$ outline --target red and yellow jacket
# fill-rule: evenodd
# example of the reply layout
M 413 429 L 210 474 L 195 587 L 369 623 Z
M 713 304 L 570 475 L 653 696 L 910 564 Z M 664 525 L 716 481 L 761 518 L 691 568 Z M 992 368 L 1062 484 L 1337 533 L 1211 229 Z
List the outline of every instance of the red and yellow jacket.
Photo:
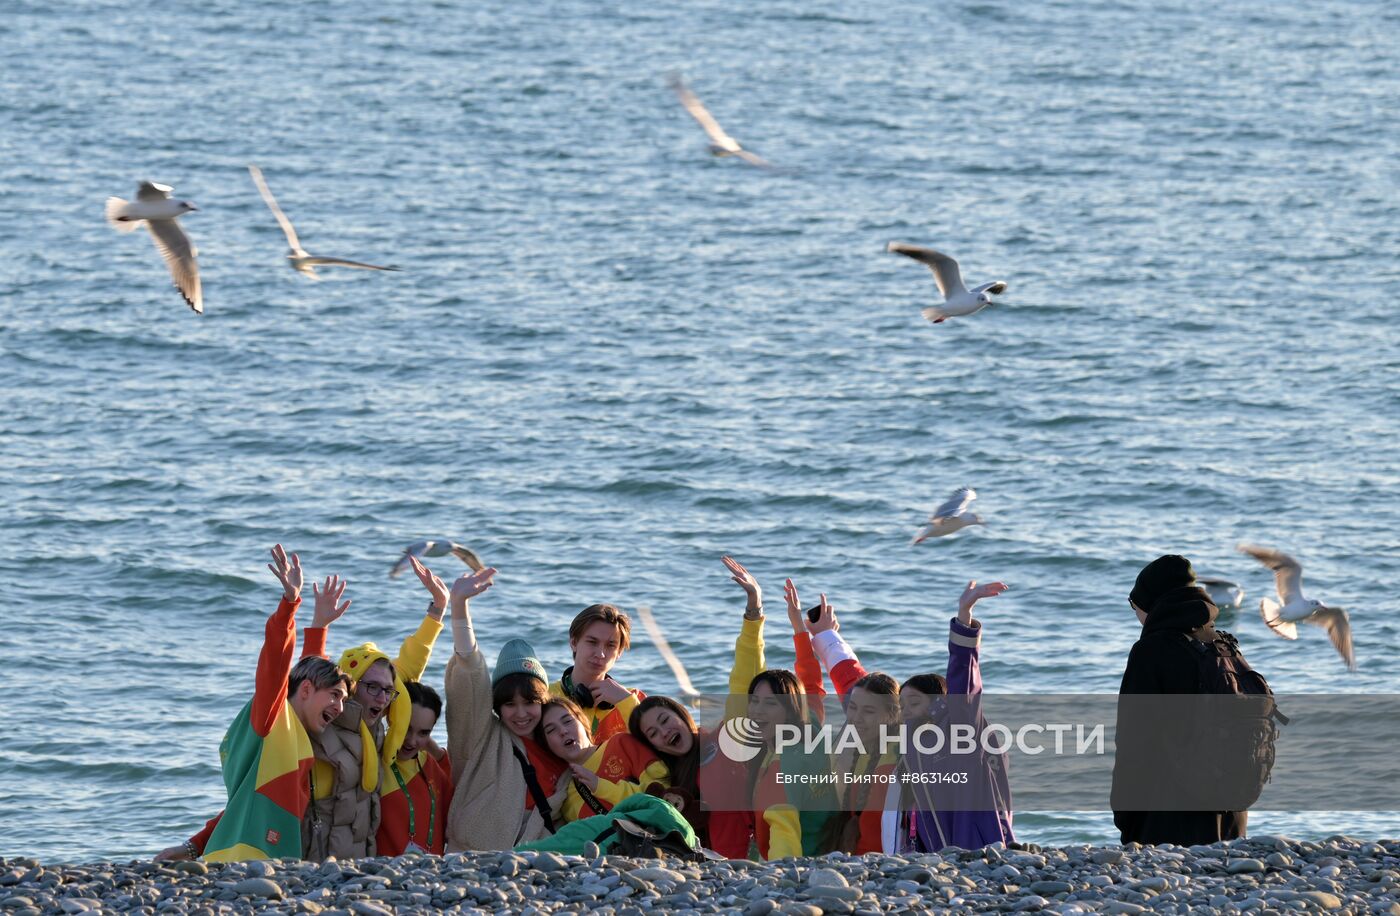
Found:
M 449 760 L 445 752 L 440 760 L 421 750 L 417 756 L 408 760 L 394 760 L 381 786 L 381 820 L 376 836 L 376 851 L 381 856 L 397 856 L 403 853 L 411 841 L 420 849 L 436 855 L 444 855 L 447 812 L 454 788 Z
M 586 717 L 591 739 L 600 745 L 615 735 L 628 733 L 631 714 L 646 695 L 641 690 L 629 689 L 629 696 L 616 705 L 592 706 L 581 706 Z M 566 689 L 565 683 L 572 671 L 571 667 L 565 670 L 561 679 L 550 683 L 548 690 L 552 697 L 575 699 Z M 568 684 L 572 688 L 572 680 Z
M 627 797 L 643 792 L 652 783 L 669 786 L 669 770 L 650 748 L 629 734 L 618 734 L 601 743 L 582 765 L 599 776 L 598 787 L 591 791 L 604 810 L 599 812 L 587 806 L 576 782 L 569 785 L 562 813 L 566 822 L 605 812 Z

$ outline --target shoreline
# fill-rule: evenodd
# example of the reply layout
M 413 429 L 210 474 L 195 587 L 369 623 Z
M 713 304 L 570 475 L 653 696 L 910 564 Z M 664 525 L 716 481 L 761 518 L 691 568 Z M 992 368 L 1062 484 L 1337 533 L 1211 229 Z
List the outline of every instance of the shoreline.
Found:
M 733 860 L 691 864 L 672 859 L 563 856 L 551 853 L 478 852 L 318 863 L 287 861 L 218 864 L 131 862 L 49 866 L 27 858 L 0 858 L 0 912 L 17 916 L 78 912 L 205 913 L 279 912 L 369 916 L 397 913 L 584 913 L 642 914 L 653 910 L 815 916 L 823 914 L 957 912 L 1190 913 L 1206 909 L 1226 913 L 1297 910 L 1400 915 L 1400 842 L 1335 836 L 1319 843 L 1260 836 L 1205 847 L 1072 846 L 1024 851 L 993 847 L 910 856 L 842 855 L 764 862 Z

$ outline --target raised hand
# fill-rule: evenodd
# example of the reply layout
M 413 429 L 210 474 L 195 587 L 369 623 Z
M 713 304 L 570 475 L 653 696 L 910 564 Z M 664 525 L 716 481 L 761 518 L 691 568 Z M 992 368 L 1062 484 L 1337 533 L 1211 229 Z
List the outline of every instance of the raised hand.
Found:
M 970 580 L 959 600 L 958 620 L 965 625 L 970 625 L 972 620 L 972 609 L 978 600 L 999 595 L 1009 588 L 1005 583 L 998 581 L 983 584 L 979 586 L 975 580 Z
M 803 614 L 803 621 L 808 631 L 814 636 L 820 632 L 839 630 L 839 625 L 833 608 L 827 600 L 827 596 L 823 592 L 820 596 L 819 613 L 818 620 L 812 621 Z
M 795 634 L 801 634 L 806 632 L 805 619 L 800 603 L 797 589 L 792 580 L 789 578 L 785 580 L 784 593 L 785 605 L 788 618 Z
M 267 565 L 284 587 L 284 596 L 289 601 L 295 601 L 299 599 L 303 583 L 303 574 L 298 555 L 293 553 L 289 561 L 286 553 L 281 545 L 277 543 L 271 551 L 274 563 Z
M 440 613 L 448 607 L 449 593 L 448 589 L 441 579 L 416 557 L 409 557 L 413 569 L 424 586 L 430 593 L 432 600 L 432 607 Z
M 599 779 L 598 775 L 580 764 L 574 763 L 568 765 L 574 779 L 587 787 L 592 791 L 596 791 Z
M 351 604 L 351 600 L 347 599 L 343 604 L 337 605 L 348 584 L 348 580 L 343 580 L 337 575 L 330 575 L 320 587 L 313 581 L 314 608 L 312 628 L 323 628 L 341 617 Z
M 731 578 L 745 590 L 747 597 L 746 611 L 751 616 L 757 616 L 762 610 L 762 597 L 761 588 L 755 577 L 751 574 L 739 563 L 730 556 L 723 556 L 721 559 L 731 574 Z
M 497 573 L 497 569 L 493 567 L 488 567 L 477 572 L 465 573 L 454 582 L 451 589 L 450 597 L 454 603 L 459 601 L 463 603 L 489 589 L 493 583 L 492 579 Z

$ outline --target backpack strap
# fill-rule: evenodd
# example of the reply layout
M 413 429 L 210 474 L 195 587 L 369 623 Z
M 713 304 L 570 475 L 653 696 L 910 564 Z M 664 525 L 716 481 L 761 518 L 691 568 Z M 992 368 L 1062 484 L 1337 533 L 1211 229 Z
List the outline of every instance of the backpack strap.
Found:
M 535 803 L 536 810 L 540 813 L 546 828 L 550 834 L 555 833 L 556 829 L 553 822 L 548 799 L 540 784 L 533 766 L 526 756 L 512 740 L 511 744 L 512 750 L 521 768 L 527 784 L 527 788 Z

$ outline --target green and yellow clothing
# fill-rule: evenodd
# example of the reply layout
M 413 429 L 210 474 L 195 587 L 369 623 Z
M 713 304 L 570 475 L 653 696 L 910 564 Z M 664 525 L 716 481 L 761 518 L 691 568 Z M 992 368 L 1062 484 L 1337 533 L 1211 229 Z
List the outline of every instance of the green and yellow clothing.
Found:
M 220 746 L 221 768 L 228 796 L 227 806 L 208 837 L 203 858 L 217 862 L 302 856 L 302 819 L 310 800 L 309 774 L 314 757 L 309 736 L 287 700 L 287 684 L 293 661 L 296 635 L 295 614 L 300 602 L 283 599 L 267 622 L 263 648 L 258 662 L 254 695 L 231 724 Z

